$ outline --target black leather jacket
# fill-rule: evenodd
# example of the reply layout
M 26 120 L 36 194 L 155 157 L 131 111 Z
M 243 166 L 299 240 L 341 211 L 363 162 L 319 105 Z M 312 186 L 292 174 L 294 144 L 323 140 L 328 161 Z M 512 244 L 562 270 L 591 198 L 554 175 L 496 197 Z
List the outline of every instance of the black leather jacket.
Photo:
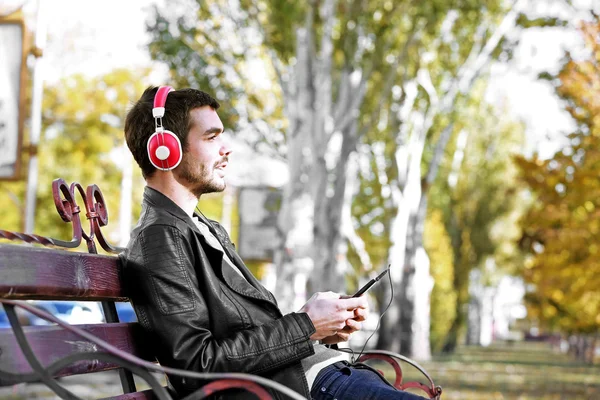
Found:
M 300 360 L 315 353 L 309 337 L 316 330 L 306 313 L 293 313 L 282 315 L 272 294 L 263 287 L 246 267 L 236 252 L 225 230 L 218 223 L 201 218 L 207 222 L 231 259 L 240 269 L 245 279 L 223 260 L 223 253 L 209 244 L 189 216 L 171 200 L 156 190 L 146 188 L 139 222 L 133 231 L 126 251 L 121 255 L 124 282 L 140 323 L 149 335 L 160 365 L 200 372 L 241 372 L 255 374 L 274 380 L 310 398 L 306 378 Z M 168 379 L 179 395 L 188 394 L 206 382 L 171 376 Z M 276 393 L 270 393 L 276 398 L 284 398 Z M 236 398 L 244 398 L 240 392 Z

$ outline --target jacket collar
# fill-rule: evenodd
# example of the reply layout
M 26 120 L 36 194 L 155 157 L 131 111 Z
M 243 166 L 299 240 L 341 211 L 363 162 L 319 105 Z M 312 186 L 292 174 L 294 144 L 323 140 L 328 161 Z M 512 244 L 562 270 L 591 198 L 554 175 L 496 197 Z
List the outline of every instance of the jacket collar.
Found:
M 144 190 L 143 201 L 152 207 L 159 208 L 167 212 L 186 223 L 186 224 L 197 233 L 201 233 L 190 216 L 180 207 L 168 197 L 159 191 L 150 187 L 146 186 Z
M 271 294 L 264 288 L 247 268 L 237 254 L 233 251 L 227 251 L 228 244 L 222 242 L 215 230 L 211 222 L 202 215 L 194 213 L 200 220 L 207 224 L 210 230 L 216 238 L 220 241 L 223 248 L 227 253 L 231 261 L 241 268 L 243 274 L 246 280 L 242 279 L 231 267 L 225 268 L 221 267 L 225 280 L 231 288 L 241 294 L 251 297 L 269 301 L 275 304 L 275 301 Z M 146 186 L 143 195 L 144 202 L 153 207 L 160 208 L 186 223 L 189 227 L 201 237 L 204 243 L 220 253 L 223 250 L 214 248 L 205 238 L 190 216 L 180 207 L 169 198 L 155 189 Z

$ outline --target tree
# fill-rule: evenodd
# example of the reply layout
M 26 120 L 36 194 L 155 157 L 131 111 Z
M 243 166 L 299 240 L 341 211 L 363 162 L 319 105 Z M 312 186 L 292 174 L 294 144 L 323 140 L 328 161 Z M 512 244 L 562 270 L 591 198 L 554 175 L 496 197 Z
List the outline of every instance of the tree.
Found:
M 428 347 L 429 321 L 429 296 L 432 286 L 427 255 L 423 246 L 423 235 L 425 218 L 428 207 L 428 192 L 435 180 L 449 140 L 456 131 L 456 109 L 463 99 L 468 99 L 474 83 L 485 67 L 492 59 L 502 53 L 505 34 L 516 24 L 517 6 L 511 3 L 508 13 L 498 4 L 489 3 L 481 7 L 461 2 L 440 24 L 439 30 L 433 38 L 417 47 L 415 72 L 399 82 L 397 95 L 390 105 L 390 126 L 396 133 L 395 140 L 387 142 L 391 149 L 379 155 L 391 155 L 389 161 L 383 160 L 378 164 L 391 166 L 391 170 L 381 169 L 385 185 L 388 207 L 398 211 L 391 216 L 388 231 L 391 245 L 387 263 L 399 266 L 395 280 L 398 287 L 399 299 L 383 321 L 378 346 L 410 354 L 420 359 L 427 359 L 430 355 Z
M 119 205 L 121 172 L 116 160 L 114 151 L 123 146 L 123 133 L 124 117 L 127 109 L 144 89 L 143 77 L 147 72 L 117 70 L 102 76 L 93 78 L 76 75 L 65 78 L 58 83 L 47 87 L 44 94 L 42 122 L 42 135 L 39 145 L 39 174 L 35 217 L 36 221 L 35 233 L 45 236 L 66 239 L 71 237 L 71 226 L 62 222 L 55 209 L 51 186 L 52 180 L 63 177 L 67 183 L 78 182 L 83 185 L 96 184 L 103 191 L 109 213 L 108 235 L 115 242 L 118 238 L 118 222 L 116 218 Z M 24 201 L 25 182 L 15 182 L 8 185 L 0 196 L 9 196 L 13 200 L 2 204 L 13 203 L 15 207 L 5 207 L 0 212 L 2 221 L 10 221 L 4 228 L 21 231 L 23 211 L 15 212 L 15 208 L 23 208 L 17 205 Z M 143 185 L 141 174 L 137 173 L 134 180 L 136 193 L 140 196 Z M 134 214 L 139 214 L 139 205 L 130 210 Z M 77 201 L 82 208 L 81 199 L 77 197 Z M 120 160 L 127 160 L 126 153 Z M 84 221 L 84 229 L 89 230 Z
M 431 319 L 430 340 L 432 352 L 439 352 L 445 343 L 446 337 L 456 316 L 456 304 L 457 296 L 453 286 L 454 281 L 453 252 L 450 237 L 445 227 L 443 213 L 439 210 L 434 209 L 429 212 L 425 227 L 424 244 L 431 261 L 431 274 L 435 283 L 431 296 Z
M 476 283 L 471 280 L 472 270 L 479 269 L 483 286 L 494 286 L 500 274 L 514 273 L 518 252 L 508 244 L 517 238 L 516 218 L 519 214 L 519 206 L 522 202 L 516 179 L 516 166 L 511 162 L 512 158 L 520 153 L 524 139 L 524 127 L 507 119 L 502 109 L 496 110 L 479 97 L 461 107 L 464 113 L 458 121 L 470 121 L 461 126 L 452 152 L 455 157 L 449 158 L 440 183 L 443 188 L 437 188 L 436 193 L 444 193 L 448 197 L 432 196 L 434 205 L 445 211 L 444 222 L 450 236 L 454 256 L 453 263 L 454 270 L 453 290 L 457 297 L 452 324 L 445 339 L 444 351 L 454 351 L 467 326 L 467 307 L 471 299 L 470 288 Z M 473 331 L 479 331 L 479 327 L 475 325 Z M 509 251 L 503 251 L 508 245 Z
M 597 145 L 600 131 L 600 44 L 597 39 L 600 34 L 600 17 L 594 14 L 592 20 L 581 23 L 579 31 L 584 41 L 586 51 L 578 58 L 567 52 L 564 65 L 556 77 L 551 77 L 558 95 L 563 99 L 565 107 L 577 125 L 577 129 L 568 136 L 568 145 L 550 159 L 544 160 L 535 155 L 530 159 L 520 158 L 519 162 L 521 177 L 536 199 L 522 221 L 523 236 L 520 243 L 529 255 L 523 272 L 529 289 L 526 295 L 529 315 L 546 329 L 576 334 L 597 333 L 600 326 L 600 296 L 597 289 L 600 282 L 600 265 L 597 260 L 600 225 L 599 199 L 600 187 L 597 177 L 600 169 L 600 152 Z

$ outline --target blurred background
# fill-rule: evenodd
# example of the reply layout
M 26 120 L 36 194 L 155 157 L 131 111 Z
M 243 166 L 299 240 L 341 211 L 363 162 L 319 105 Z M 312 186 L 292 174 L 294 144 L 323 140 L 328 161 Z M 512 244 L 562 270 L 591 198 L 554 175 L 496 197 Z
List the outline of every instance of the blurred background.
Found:
M 595 0 L 310 0 L 198 0 L 154 1 L 0 0 L 0 229 L 68 239 L 72 228 L 57 215 L 52 197 L 52 179 L 99 185 L 108 204 L 109 224 L 103 230 L 114 244 L 124 246 L 138 217 L 144 182 L 124 143 L 123 124 L 128 109 L 149 84 L 199 88 L 215 96 L 221 104 L 219 112 L 233 146 L 225 192 L 201 197 L 199 209 L 225 226 L 247 264 L 277 298 L 284 312 L 298 310 L 312 292 L 327 290 L 351 293 L 390 264 L 392 273 L 369 292 L 372 313 L 363 331 L 354 336 L 349 346 L 360 349 L 373 333 L 366 347 L 396 351 L 418 360 L 444 389 L 444 399 L 600 399 L 600 181 L 600 3 Z M 41 302 L 36 304 L 71 323 L 103 322 L 102 310 L 91 303 Z M 45 398 L 46 394 L 20 386 L 0 390 L 0 398 Z M 122 321 L 136 320 L 129 304 L 118 305 Z M 33 325 L 45 323 L 23 314 L 23 321 Z M 0 329 L 9 325 L 0 310 Z

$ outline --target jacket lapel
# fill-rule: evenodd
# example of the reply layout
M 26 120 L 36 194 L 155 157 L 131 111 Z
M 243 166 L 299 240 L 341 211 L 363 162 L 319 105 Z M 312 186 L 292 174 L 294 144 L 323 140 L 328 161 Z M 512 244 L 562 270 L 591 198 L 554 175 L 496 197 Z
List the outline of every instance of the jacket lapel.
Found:
M 263 299 L 267 300 L 275 305 L 277 305 L 276 301 L 272 293 L 267 290 L 258 280 L 245 265 L 243 261 L 235 251 L 230 251 L 230 259 L 239 267 L 240 265 L 243 266 L 240 270 L 244 275 L 247 281 L 260 292 Z
M 224 254 L 222 250 L 210 243 L 194 222 L 191 217 L 187 214 L 176 204 L 166 196 L 152 188 L 146 187 L 144 193 L 144 201 L 155 207 L 159 207 L 185 222 L 195 233 L 200 242 L 203 247 L 211 265 L 219 268 L 225 282 L 230 289 L 241 295 L 255 299 L 267 301 L 277 307 L 276 301 L 272 295 L 254 276 L 247 268 L 235 251 L 232 244 L 225 237 L 221 237 L 211 222 L 202 215 L 194 214 L 198 218 L 207 225 L 213 235 L 219 242 L 231 261 L 236 265 L 243 275 L 243 277 L 238 274 L 227 262 L 223 256 Z
M 232 244 L 224 237 L 218 233 L 212 223 L 201 215 L 195 214 L 200 220 L 208 226 L 211 233 L 219 242 L 232 263 L 236 266 L 243 276 L 243 277 L 235 271 L 233 266 L 229 265 L 223 256 L 223 250 L 213 247 L 196 226 L 196 230 L 200 235 L 202 241 L 216 251 L 219 257 L 214 260 L 217 265 L 221 265 L 222 275 L 227 285 L 233 290 L 239 294 L 256 299 L 265 300 L 277 306 L 274 298 L 270 292 L 261 284 L 245 265 L 234 249 Z

